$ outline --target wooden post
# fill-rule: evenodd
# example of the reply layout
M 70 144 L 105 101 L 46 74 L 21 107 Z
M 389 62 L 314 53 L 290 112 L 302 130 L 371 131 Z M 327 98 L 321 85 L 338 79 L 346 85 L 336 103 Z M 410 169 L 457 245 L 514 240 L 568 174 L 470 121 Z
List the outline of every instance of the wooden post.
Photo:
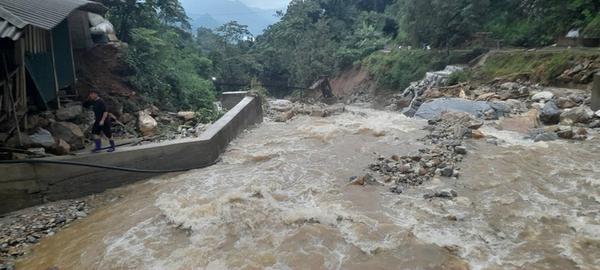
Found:
M 49 31 L 48 31 L 50 35 L 50 49 L 52 57 L 52 64 L 54 77 L 55 83 L 55 90 L 57 103 L 57 107 L 59 110 L 61 105 L 58 91 L 59 91 L 58 84 L 57 72 L 56 65 L 54 48 L 53 35 L 51 30 Z
M 15 59 L 19 69 L 16 79 L 17 79 L 17 91 L 19 91 L 18 95 L 20 100 L 19 106 L 23 108 L 27 108 L 26 73 L 25 62 L 24 57 L 25 59 L 25 42 L 22 38 L 15 42 L 16 52 Z M 24 129 L 27 130 L 28 128 L 28 124 L 27 113 L 25 113 L 23 122 L 24 124 Z
M 600 73 L 596 73 L 595 75 L 594 73 L 594 79 L 592 91 L 591 105 L 591 109 L 595 112 L 599 110 L 600 110 Z
M 12 85 L 9 72 L 8 71 L 8 66 L 6 61 L 6 57 L 2 54 L 2 59 L 6 77 L 7 79 L 6 83 L 8 92 L 8 98 L 10 103 L 12 103 L 12 111 L 15 122 L 16 128 L 18 132 L 19 144 L 20 145 L 22 145 L 22 138 L 21 134 L 19 121 L 16 109 L 16 103 L 13 97 L 12 90 Z

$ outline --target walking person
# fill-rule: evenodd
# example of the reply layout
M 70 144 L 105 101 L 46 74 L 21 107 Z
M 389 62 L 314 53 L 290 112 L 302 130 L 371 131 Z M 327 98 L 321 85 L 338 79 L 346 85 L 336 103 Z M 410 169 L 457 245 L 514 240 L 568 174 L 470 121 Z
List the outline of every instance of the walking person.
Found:
M 103 99 L 99 97 L 100 90 L 96 88 L 90 90 L 89 97 L 83 104 L 84 107 L 87 108 L 91 107 L 94 113 L 95 119 L 92 129 L 92 133 L 94 141 L 95 146 L 92 152 L 97 152 L 102 149 L 101 144 L 100 132 L 102 131 L 109 140 L 110 146 L 106 152 L 111 152 L 115 151 L 115 144 L 112 136 L 112 132 L 110 127 L 111 121 L 110 117 L 108 116 L 108 112 L 106 104 Z

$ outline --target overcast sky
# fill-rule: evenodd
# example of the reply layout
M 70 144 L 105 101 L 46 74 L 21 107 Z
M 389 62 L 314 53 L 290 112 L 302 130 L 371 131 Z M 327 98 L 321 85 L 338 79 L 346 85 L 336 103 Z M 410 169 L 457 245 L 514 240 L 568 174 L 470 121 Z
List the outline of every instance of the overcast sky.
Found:
M 285 8 L 289 4 L 290 0 L 239 0 L 249 6 L 254 7 L 263 8 L 261 9 Z

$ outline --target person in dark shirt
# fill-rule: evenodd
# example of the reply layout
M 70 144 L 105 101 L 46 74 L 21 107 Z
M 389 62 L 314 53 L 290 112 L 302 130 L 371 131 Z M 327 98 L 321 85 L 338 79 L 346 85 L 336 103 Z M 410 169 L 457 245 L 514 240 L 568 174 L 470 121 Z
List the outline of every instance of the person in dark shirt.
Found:
M 115 144 L 112 136 L 112 132 L 110 126 L 111 120 L 108 114 L 107 106 L 103 99 L 99 97 L 100 90 L 96 88 L 90 90 L 89 94 L 89 98 L 84 102 L 83 106 L 87 108 L 91 107 L 94 113 L 95 119 L 92 129 L 92 133 L 95 145 L 94 149 L 92 149 L 92 152 L 96 152 L 102 149 L 101 145 L 100 132 L 104 132 L 104 134 L 109 140 L 110 146 L 107 152 L 113 152 L 115 149 Z

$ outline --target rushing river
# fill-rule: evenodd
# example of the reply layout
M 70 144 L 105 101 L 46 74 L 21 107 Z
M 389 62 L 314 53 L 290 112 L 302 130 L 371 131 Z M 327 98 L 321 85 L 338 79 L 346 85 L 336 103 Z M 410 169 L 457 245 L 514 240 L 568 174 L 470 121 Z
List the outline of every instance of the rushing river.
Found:
M 324 118 L 302 116 L 288 123 L 266 122 L 245 132 L 231 144 L 220 163 L 211 167 L 180 174 L 166 175 L 107 192 L 104 197 L 114 197 L 114 201 L 105 203 L 86 218 L 42 241 L 32 252 L 17 263 L 17 269 L 42 269 L 55 266 L 61 269 L 117 268 L 156 269 L 195 268 L 215 269 L 246 268 L 288 269 L 304 268 L 333 269 L 462 268 L 479 269 L 530 268 L 592 269 L 600 266 L 600 148 L 597 140 L 573 143 L 565 141 L 535 143 L 522 140 L 520 135 L 484 127 L 483 132 L 503 139 L 507 142 L 499 147 L 476 141 L 467 141 L 469 152 L 461 165 L 463 173 L 458 181 L 443 177 L 406 190 L 400 195 L 390 193 L 385 186 L 348 186 L 348 178 L 366 173 L 379 154 L 386 156 L 413 154 L 425 147 L 418 139 L 428 133 L 419 129 L 427 122 L 407 118 L 396 113 L 349 107 L 345 114 Z M 460 197 L 453 200 L 422 198 L 429 190 L 453 188 Z

